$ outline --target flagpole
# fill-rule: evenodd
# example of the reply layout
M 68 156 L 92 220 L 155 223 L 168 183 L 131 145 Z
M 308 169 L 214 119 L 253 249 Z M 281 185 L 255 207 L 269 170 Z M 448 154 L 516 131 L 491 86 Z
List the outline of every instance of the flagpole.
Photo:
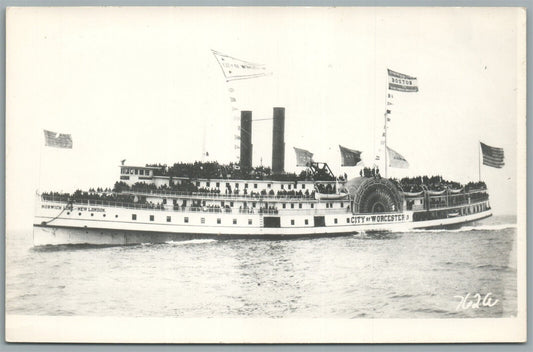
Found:
M 388 158 L 387 141 L 387 114 L 385 111 L 384 118 L 385 121 L 384 124 L 385 133 L 384 131 L 385 136 L 384 143 L 384 160 L 385 164 L 384 173 L 384 177 L 387 178 L 388 176 L 388 163 L 387 156 Z
M 481 145 L 479 140 L 478 143 L 478 181 L 481 182 Z
M 41 141 L 39 151 L 40 149 L 39 158 L 39 174 L 38 187 L 38 191 L 41 192 L 41 182 L 42 164 L 42 157 L 43 151 L 44 145 L 43 147 L 45 141 L 43 139 L 42 141 L 43 136 L 41 136 Z M 42 127 L 41 130 L 42 131 L 43 131 Z
M 384 164 L 385 162 L 384 169 L 384 177 L 387 178 L 388 176 L 388 163 L 387 156 L 388 158 L 387 141 L 387 113 L 388 91 L 388 71 L 385 79 L 386 83 L 385 96 L 385 103 L 384 124 Z

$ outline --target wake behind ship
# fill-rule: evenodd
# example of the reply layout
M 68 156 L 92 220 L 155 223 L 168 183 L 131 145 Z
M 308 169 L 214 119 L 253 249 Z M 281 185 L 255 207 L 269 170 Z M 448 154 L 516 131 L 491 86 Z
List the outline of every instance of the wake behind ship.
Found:
M 382 177 L 376 168 L 361 170 L 359 177 L 348 179 L 347 175 L 335 176 L 326 163 L 307 161 L 307 168 L 299 174 L 284 172 L 285 149 L 284 134 L 285 108 L 274 108 L 273 125 L 272 167 L 252 167 L 251 112 L 241 111 L 240 164 L 221 165 L 215 162 L 177 163 L 170 167 L 163 165 L 120 165 L 120 178 L 111 189 L 77 191 L 71 194 L 50 192 L 38 194 L 34 223 L 34 245 L 89 244 L 123 245 L 145 243 L 159 243 L 175 240 L 201 238 L 287 238 L 337 236 L 368 232 L 408 231 L 414 229 L 457 227 L 492 215 L 486 185 L 482 182 L 472 182 L 464 185 L 434 177 L 406 178 L 399 180 Z

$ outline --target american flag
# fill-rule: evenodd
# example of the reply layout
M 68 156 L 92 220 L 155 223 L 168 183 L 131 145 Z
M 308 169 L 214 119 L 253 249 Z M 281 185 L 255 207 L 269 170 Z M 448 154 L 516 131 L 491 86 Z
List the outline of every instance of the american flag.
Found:
M 73 143 L 72 138 L 70 134 L 63 134 L 50 131 L 46 130 L 44 130 L 45 142 L 45 146 L 49 146 L 51 147 L 71 149 L 73 148 Z
M 504 160 L 504 152 L 503 148 L 493 147 L 480 142 L 482 152 L 483 156 L 483 164 L 492 167 L 497 168 L 501 168 L 505 165 Z

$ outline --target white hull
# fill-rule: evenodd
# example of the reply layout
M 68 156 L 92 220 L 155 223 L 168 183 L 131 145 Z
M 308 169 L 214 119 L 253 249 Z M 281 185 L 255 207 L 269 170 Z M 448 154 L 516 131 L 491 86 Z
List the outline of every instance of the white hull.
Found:
M 349 212 L 325 214 L 323 226 L 314 226 L 312 217 L 320 213 L 299 213 L 278 215 L 281 220 L 280 227 L 264 227 L 264 219 L 269 215 L 257 214 L 189 213 L 169 211 L 159 211 L 105 208 L 105 212 L 95 213 L 90 210 L 81 212 L 73 211 L 56 217 L 59 211 L 55 209 L 45 209 L 35 218 L 34 229 L 34 245 L 92 244 L 97 245 L 124 245 L 146 243 L 159 243 L 184 239 L 209 238 L 276 238 L 319 237 L 349 235 L 364 232 L 404 232 L 415 229 L 458 226 L 462 224 L 482 219 L 492 215 L 490 210 L 467 215 L 423 221 L 413 221 L 413 212 L 387 214 L 366 214 L 354 215 Z M 132 221 L 132 213 L 136 214 L 138 220 Z M 188 217 L 188 223 L 183 223 L 184 217 Z M 154 220 L 150 221 L 150 214 L 154 214 Z M 103 214 L 109 215 L 103 219 Z

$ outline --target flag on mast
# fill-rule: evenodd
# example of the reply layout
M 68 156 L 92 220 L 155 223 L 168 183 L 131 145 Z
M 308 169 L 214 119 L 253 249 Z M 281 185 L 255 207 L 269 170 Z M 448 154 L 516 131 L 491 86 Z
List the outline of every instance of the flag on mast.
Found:
M 72 138 L 70 134 L 64 134 L 50 131 L 46 130 L 42 130 L 44 131 L 45 141 L 45 146 L 47 146 L 66 149 L 72 149 L 73 147 L 73 143 Z
M 388 86 L 389 90 L 392 90 L 404 92 L 418 92 L 418 82 L 416 77 L 414 77 L 393 71 L 393 70 L 388 69 L 388 82 L 389 82 Z
M 309 164 L 313 161 L 312 159 L 314 154 L 306 150 L 294 147 L 294 148 L 296 155 L 296 166 L 309 166 Z
M 226 79 L 226 81 L 230 81 L 242 79 L 248 79 L 252 78 L 265 76 L 269 74 L 267 70 L 265 65 L 250 62 L 235 58 L 219 52 L 212 50 L 212 52 L 220 66 Z
M 272 73 L 267 70 L 265 65 L 250 62 L 233 57 L 211 49 L 211 50 L 223 73 L 225 80 L 228 85 L 228 91 L 234 122 L 239 133 L 241 129 L 238 104 L 237 94 L 234 87 L 229 86 L 231 81 L 263 77 Z M 240 160 L 240 143 L 239 138 L 235 137 L 234 142 L 235 156 L 237 160 Z
M 504 152 L 503 148 L 493 147 L 480 142 L 482 154 L 483 154 L 483 165 L 484 165 L 496 168 L 501 168 L 505 165 L 504 160 Z
M 408 168 L 409 164 L 405 158 L 400 154 L 392 149 L 388 147 L 387 148 L 389 160 L 389 165 L 390 167 L 401 168 Z
M 347 148 L 340 145 L 339 145 L 341 156 L 341 166 L 356 166 L 360 161 L 361 163 L 361 151 L 356 150 Z

